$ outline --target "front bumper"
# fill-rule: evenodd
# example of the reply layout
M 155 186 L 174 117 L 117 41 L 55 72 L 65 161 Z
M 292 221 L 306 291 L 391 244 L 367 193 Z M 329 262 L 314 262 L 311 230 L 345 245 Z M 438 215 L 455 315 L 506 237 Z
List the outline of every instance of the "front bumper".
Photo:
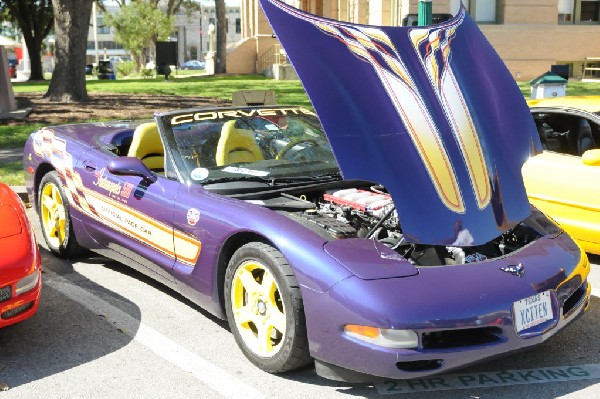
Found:
M 519 252 L 519 259 L 529 266 L 524 279 L 499 271 L 499 267 L 514 263 L 514 256 L 481 264 L 420 269 L 420 276 L 398 279 L 364 281 L 353 276 L 341 282 L 324 294 L 310 293 L 304 297 L 311 354 L 316 360 L 318 373 L 325 377 L 350 381 L 366 381 L 365 375 L 393 379 L 417 378 L 448 371 L 481 361 L 539 345 L 585 312 L 589 305 L 591 287 L 586 278 L 589 271 L 589 262 L 566 234 L 554 240 L 543 239 Z M 384 328 L 409 329 L 418 333 L 420 345 L 415 349 L 390 349 L 370 344 L 347 335 L 342 331 L 345 324 L 369 325 Z M 553 319 L 517 334 L 514 324 L 513 302 L 543 291 L 551 291 Z M 556 268 L 557 263 L 571 266 Z M 310 309 L 320 309 L 316 313 Z
M 41 272 L 41 268 L 38 267 L 36 271 L 38 275 L 37 281 L 34 288 L 20 295 L 16 295 L 16 281 L 0 286 L 0 328 L 8 326 L 22 321 L 34 315 L 37 311 L 41 294 L 42 279 Z

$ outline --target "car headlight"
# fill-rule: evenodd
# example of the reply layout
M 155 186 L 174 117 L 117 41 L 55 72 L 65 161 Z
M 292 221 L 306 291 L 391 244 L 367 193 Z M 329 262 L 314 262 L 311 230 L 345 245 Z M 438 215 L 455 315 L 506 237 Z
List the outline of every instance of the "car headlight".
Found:
M 38 282 L 40 274 L 39 269 L 36 268 L 34 272 L 27 276 L 17 282 L 16 287 L 16 296 L 27 292 L 35 288 Z
M 401 349 L 418 348 L 418 336 L 416 332 L 411 330 L 406 330 L 386 329 L 368 326 L 351 325 L 344 326 L 344 331 L 347 335 L 363 341 L 384 347 Z

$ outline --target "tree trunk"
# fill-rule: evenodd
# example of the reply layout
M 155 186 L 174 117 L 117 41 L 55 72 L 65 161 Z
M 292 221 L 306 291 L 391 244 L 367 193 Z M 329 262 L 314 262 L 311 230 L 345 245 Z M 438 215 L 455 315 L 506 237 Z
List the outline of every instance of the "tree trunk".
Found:
M 87 39 L 93 0 L 52 0 L 55 18 L 56 56 L 56 64 L 48 90 L 44 97 L 51 101 L 62 102 L 80 102 L 88 100 L 85 71 Z
M 41 53 L 42 42 L 39 40 L 32 40 L 32 43 L 26 42 L 30 60 L 31 74 L 29 79 L 30 81 L 43 80 L 44 78 L 43 73 Z
M 217 35 L 217 46 L 216 51 L 217 55 L 216 59 L 215 72 L 218 73 L 226 73 L 226 56 L 227 58 L 226 49 L 227 34 L 226 17 L 225 0 L 215 0 L 216 13 L 217 23 L 217 27 L 216 31 Z
M 43 80 L 43 73 L 41 59 L 41 49 L 42 43 L 49 33 L 53 24 L 53 12 L 50 0 L 6 0 L 2 2 L 8 7 L 9 11 L 21 30 L 25 41 L 30 58 L 31 66 L 31 73 L 30 80 Z

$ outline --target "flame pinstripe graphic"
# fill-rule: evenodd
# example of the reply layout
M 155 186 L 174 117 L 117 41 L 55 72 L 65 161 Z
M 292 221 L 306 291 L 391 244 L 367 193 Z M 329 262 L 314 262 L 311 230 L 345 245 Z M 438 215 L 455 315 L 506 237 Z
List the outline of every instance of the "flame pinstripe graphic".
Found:
M 435 29 L 415 29 L 410 31 L 410 36 L 422 66 L 426 72 L 439 102 L 446 116 L 461 152 L 466 160 L 467 168 L 479 210 L 488 205 L 491 199 L 490 179 L 482 149 L 468 108 L 462 94 L 456 78 L 449 64 L 451 53 L 451 43 L 456 31 L 456 26 L 462 22 L 464 15 L 464 10 L 455 22 Z
M 353 26 L 317 18 L 299 13 L 292 8 L 278 2 L 273 2 L 273 4 L 310 23 L 325 33 L 343 42 L 355 56 L 371 65 L 407 130 L 416 149 L 425 165 L 432 182 L 441 200 L 445 206 L 457 213 L 465 213 L 465 206 L 451 161 L 440 137 L 440 132 L 424 100 L 411 77 L 404 62 L 387 34 L 381 30 L 371 27 Z M 489 202 L 490 194 L 488 188 L 487 197 L 479 200 L 481 208 Z M 456 135 L 462 139 L 464 135 Z

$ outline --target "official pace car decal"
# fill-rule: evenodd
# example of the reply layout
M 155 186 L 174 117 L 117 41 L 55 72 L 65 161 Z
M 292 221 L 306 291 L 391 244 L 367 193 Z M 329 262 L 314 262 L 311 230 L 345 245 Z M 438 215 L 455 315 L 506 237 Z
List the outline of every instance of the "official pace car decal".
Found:
M 128 200 L 134 187 L 128 182 L 122 183 L 112 179 L 104 168 L 96 172 L 93 184 L 97 190 L 88 189 L 83 185 L 81 177 L 73 168 L 73 160 L 71 155 L 66 149 L 66 142 L 59 138 L 55 137 L 53 131 L 45 128 L 36 132 L 33 139 L 33 148 L 35 153 L 51 162 L 66 185 L 65 190 L 70 205 L 90 218 L 126 235 L 184 264 L 191 266 L 195 265 L 201 250 L 201 244 L 196 238 L 148 216 L 127 205 Z M 190 217 L 188 212 L 188 222 Z
M 449 245 L 462 236 L 474 237 L 470 245 L 479 245 L 489 241 L 527 217 L 530 211 L 520 172 L 521 166 L 533 151 L 542 150 L 537 132 L 523 97 L 503 63 L 463 8 L 453 20 L 440 25 L 414 28 L 357 25 L 328 19 L 303 12 L 278 0 L 259 0 L 263 9 L 305 87 L 331 143 L 344 178 L 370 180 L 384 185 L 393 196 L 406 239 L 419 243 Z

